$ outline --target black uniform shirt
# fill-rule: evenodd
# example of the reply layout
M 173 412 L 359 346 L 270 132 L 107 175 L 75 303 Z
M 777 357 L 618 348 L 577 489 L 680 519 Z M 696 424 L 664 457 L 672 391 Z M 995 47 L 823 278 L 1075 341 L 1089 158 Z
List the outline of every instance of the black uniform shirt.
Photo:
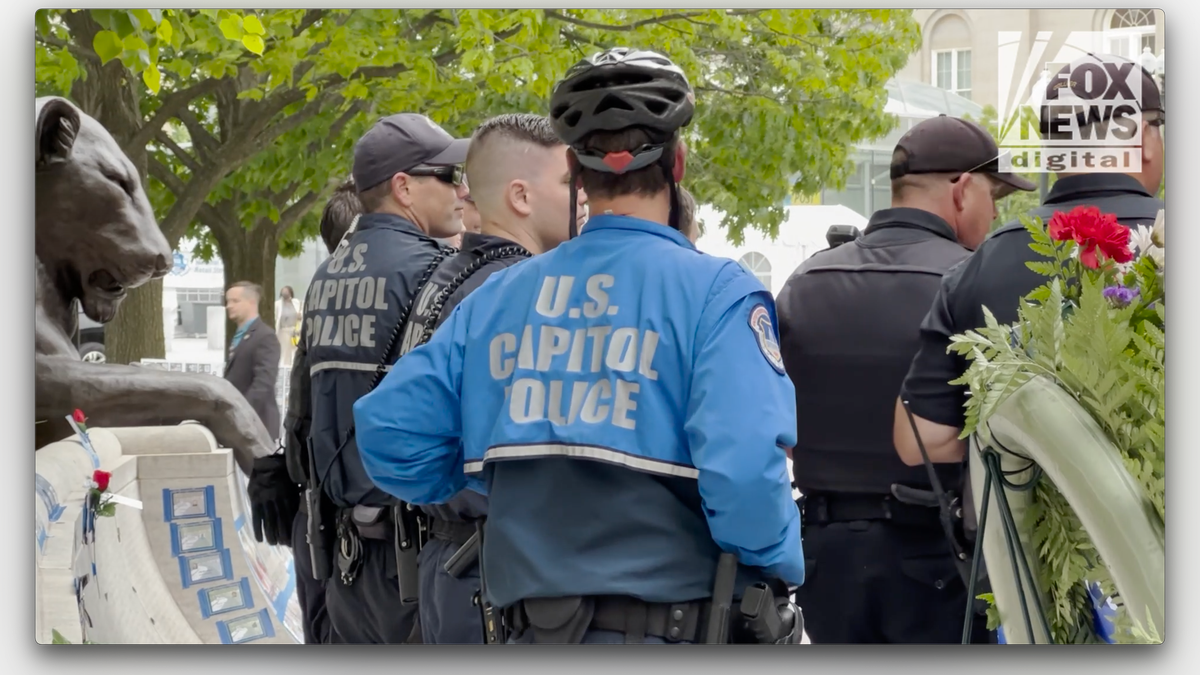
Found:
M 809 257 L 787 281 L 777 300 L 781 352 L 787 371 L 793 375 L 796 393 L 797 442 L 792 454 L 795 483 L 808 495 L 820 492 L 887 494 L 894 483 L 929 490 L 929 479 L 924 467 L 906 467 L 897 455 L 892 439 L 895 399 L 918 345 L 918 329 L 943 275 L 970 253 L 958 243 L 949 223 L 929 212 L 911 208 L 892 208 L 875 212 L 861 238 Z M 956 485 L 955 467 L 938 467 L 943 483 Z
M 1017 321 L 1020 299 L 1048 280 L 1030 269 L 1024 263 L 1043 259 L 1030 248 L 1031 238 L 1019 221 L 1003 226 L 986 239 L 974 254 L 947 274 L 921 327 L 920 348 L 904 381 L 901 396 L 909 401 L 913 414 L 936 423 L 962 429 L 967 389 L 948 383 L 964 374 L 968 364 L 965 358 L 947 351 L 951 336 L 984 326 L 983 306 L 987 306 L 1001 324 Z M 1095 206 L 1107 213 L 1113 213 L 1123 225 L 1152 224 L 1163 202 L 1149 194 L 1134 178 L 1121 174 L 1093 174 L 1065 177 L 1058 180 L 1050 191 L 1043 205 L 1029 214 L 1047 222 L 1055 212 L 1065 212 L 1081 205 Z

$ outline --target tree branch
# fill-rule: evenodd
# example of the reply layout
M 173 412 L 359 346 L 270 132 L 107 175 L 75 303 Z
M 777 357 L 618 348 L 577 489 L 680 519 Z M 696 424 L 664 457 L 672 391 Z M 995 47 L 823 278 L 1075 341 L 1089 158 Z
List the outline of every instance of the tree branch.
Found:
M 65 49 L 71 52 L 77 59 L 90 61 L 98 66 L 102 64 L 101 59 L 93 51 L 82 48 L 75 44 L 50 35 L 43 35 L 35 33 L 35 40 L 39 41 L 48 46 Z
M 152 156 L 148 156 L 147 161 L 149 174 L 158 180 L 178 198 L 186 190 L 186 186 L 172 170 L 156 158 Z
M 201 169 L 198 163 L 181 147 L 177 144 L 163 131 L 155 135 L 155 140 L 163 145 L 193 174 L 198 173 Z
M 281 213 L 279 221 L 275 225 L 275 237 L 282 237 L 285 233 L 290 228 L 313 207 L 317 200 L 323 196 L 329 189 L 328 187 L 314 192 L 310 192 L 287 208 Z
M 543 11 L 547 17 L 587 28 L 609 31 L 629 32 L 646 25 L 650 25 L 675 20 L 704 15 L 706 11 L 679 12 L 641 20 L 625 25 L 613 25 L 597 23 L 575 18 L 554 10 L 547 9 Z
M 205 129 L 193 111 L 185 107 L 175 115 L 183 122 L 190 136 L 197 159 L 206 163 L 220 150 L 221 146 L 213 135 Z
M 130 142 L 131 147 L 144 146 L 162 130 L 168 120 L 186 109 L 190 102 L 215 91 L 220 80 L 209 78 L 173 92 L 164 97 L 159 108 L 155 111 L 154 116 L 135 133 Z

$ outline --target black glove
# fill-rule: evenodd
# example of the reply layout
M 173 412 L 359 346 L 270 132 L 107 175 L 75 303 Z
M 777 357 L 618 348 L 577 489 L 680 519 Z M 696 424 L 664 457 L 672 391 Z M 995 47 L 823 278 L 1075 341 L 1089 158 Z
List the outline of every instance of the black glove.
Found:
M 251 505 L 251 519 L 256 540 L 272 545 L 292 546 L 291 536 L 294 520 L 300 508 L 301 490 L 292 480 L 287 469 L 285 456 L 281 454 L 255 459 L 248 484 L 248 494 Z

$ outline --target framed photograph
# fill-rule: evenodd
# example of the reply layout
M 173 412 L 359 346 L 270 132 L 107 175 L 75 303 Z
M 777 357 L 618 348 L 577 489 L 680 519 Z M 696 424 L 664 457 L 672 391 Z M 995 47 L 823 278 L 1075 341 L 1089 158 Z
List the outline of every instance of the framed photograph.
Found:
M 254 605 L 248 578 L 244 576 L 239 582 L 214 586 L 201 589 L 198 593 L 202 615 L 206 619 L 212 616 L 245 609 L 252 609 Z
M 170 371 L 175 372 L 183 372 L 184 368 L 184 364 L 179 362 L 170 362 L 168 365 Z
M 194 585 L 211 581 L 223 579 L 227 580 L 232 579 L 232 568 L 228 550 L 220 550 L 179 556 L 180 568 L 183 587 L 187 588 Z
M 260 612 L 239 617 L 225 621 L 218 621 L 218 629 L 222 642 L 226 644 L 240 644 L 267 637 L 274 637 L 274 630 L 269 615 L 265 609 Z
M 204 363 L 206 364 L 200 364 L 200 368 L 199 372 L 206 374 L 212 374 L 213 370 L 212 364 Z
M 220 519 L 176 523 L 171 523 L 172 547 L 172 555 L 178 555 L 203 551 L 216 550 L 222 548 L 222 535 Z
M 197 373 L 201 372 L 199 363 L 188 363 L 184 365 L 187 373 Z
M 213 486 L 207 486 L 202 488 L 170 489 L 164 489 L 164 520 L 169 521 L 193 518 L 199 519 L 203 518 L 208 519 L 215 515 L 215 492 Z

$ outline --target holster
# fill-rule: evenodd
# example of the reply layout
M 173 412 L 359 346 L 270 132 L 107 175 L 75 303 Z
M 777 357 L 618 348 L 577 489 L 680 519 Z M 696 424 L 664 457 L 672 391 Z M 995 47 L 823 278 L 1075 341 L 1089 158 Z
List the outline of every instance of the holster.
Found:
M 391 519 L 394 530 L 394 540 L 399 590 L 402 604 L 413 604 L 419 601 L 418 555 L 426 540 L 426 529 L 422 523 L 421 512 L 407 504 L 401 503 L 391 507 Z
M 333 576 L 334 551 L 336 543 L 336 509 L 319 485 L 307 490 L 305 496 L 308 517 L 306 538 L 311 558 L 313 578 L 318 581 L 325 581 Z

